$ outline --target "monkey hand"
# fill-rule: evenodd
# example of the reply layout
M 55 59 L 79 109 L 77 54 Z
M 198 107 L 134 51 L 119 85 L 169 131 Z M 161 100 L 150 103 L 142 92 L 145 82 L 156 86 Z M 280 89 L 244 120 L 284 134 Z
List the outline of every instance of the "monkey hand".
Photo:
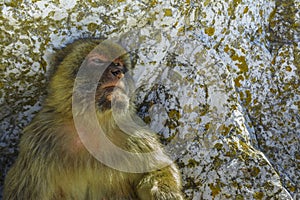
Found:
M 146 184 L 142 185 L 138 188 L 137 194 L 138 193 L 139 200 L 182 200 L 184 199 L 179 191 L 172 191 L 173 189 L 167 186 L 163 187 L 159 187 L 157 183 L 153 185 Z
M 153 172 L 144 177 L 139 183 L 137 187 L 137 194 L 140 200 L 184 200 L 183 196 L 181 192 L 180 184 L 176 181 L 176 177 L 173 176 L 176 174 L 169 174 L 170 170 L 164 170 L 160 171 L 160 170 L 157 172 Z

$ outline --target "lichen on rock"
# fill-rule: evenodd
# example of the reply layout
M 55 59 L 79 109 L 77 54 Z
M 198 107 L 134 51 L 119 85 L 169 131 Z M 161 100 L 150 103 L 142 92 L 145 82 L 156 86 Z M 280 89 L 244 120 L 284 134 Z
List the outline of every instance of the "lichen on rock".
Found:
M 300 127 L 299 117 L 300 101 L 299 86 L 299 12 L 299 1 L 253 1 L 247 0 L 217 1 L 178 1 L 146 0 L 138 1 L 126 0 L 86 1 L 6 0 L 0 2 L 1 51 L 0 62 L 0 164 L 1 173 L 0 189 L 2 189 L 5 174 L 17 155 L 19 138 L 22 130 L 40 108 L 45 91 L 51 56 L 55 50 L 76 39 L 85 37 L 116 38 L 132 52 L 136 65 L 133 74 L 137 84 L 137 96 L 135 100 L 139 114 L 149 126 L 159 134 L 166 149 L 178 164 L 182 173 L 185 195 L 189 199 L 300 199 L 299 179 L 300 175 L 299 131 Z

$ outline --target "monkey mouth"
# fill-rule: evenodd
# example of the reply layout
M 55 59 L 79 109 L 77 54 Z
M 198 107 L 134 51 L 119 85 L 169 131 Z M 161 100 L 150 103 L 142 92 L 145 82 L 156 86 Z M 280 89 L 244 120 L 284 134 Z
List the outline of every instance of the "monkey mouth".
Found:
M 125 90 L 121 87 L 115 86 L 109 86 L 102 88 L 102 90 L 103 92 L 98 96 L 97 101 L 98 106 L 102 111 L 110 109 L 113 107 L 119 109 L 124 109 L 128 107 L 129 103 L 129 99 L 127 95 Z
M 105 87 L 102 89 L 109 90 L 113 90 L 118 89 L 125 92 L 125 89 L 121 87 L 117 86 L 107 86 L 109 87 Z
M 106 94 L 107 99 L 110 100 L 111 100 L 112 96 L 120 94 L 125 95 L 126 95 L 126 93 L 125 89 L 121 88 L 123 87 L 113 86 L 108 86 L 110 87 L 105 87 L 104 90 Z
M 127 93 L 126 92 L 125 86 L 123 82 L 118 82 L 116 83 L 110 83 L 102 85 L 101 88 L 104 90 L 110 91 L 119 90 L 123 92 L 123 93 Z
M 116 82 L 112 82 L 99 85 L 96 94 L 96 99 L 98 107 L 102 111 L 110 109 L 113 107 L 118 109 L 127 108 L 129 104 L 128 92 L 124 82 L 120 81 Z

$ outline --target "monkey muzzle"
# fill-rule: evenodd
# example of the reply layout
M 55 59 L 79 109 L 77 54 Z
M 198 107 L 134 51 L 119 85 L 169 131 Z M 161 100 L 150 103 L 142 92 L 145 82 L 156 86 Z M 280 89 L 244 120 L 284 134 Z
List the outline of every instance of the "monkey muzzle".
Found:
M 101 94 L 96 95 L 96 101 L 98 102 L 98 106 L 101 110 L 116 109 L 127 109 L 129 105 L 129 101 L 128 92 L 126 89 L 125 84 L 123 81 L 119 81 L 116 83 L 111 83 L 100 85 L 102 86 L 98 89 L 100 93 Z M 98 100 L 97 98 L 98 95 Z

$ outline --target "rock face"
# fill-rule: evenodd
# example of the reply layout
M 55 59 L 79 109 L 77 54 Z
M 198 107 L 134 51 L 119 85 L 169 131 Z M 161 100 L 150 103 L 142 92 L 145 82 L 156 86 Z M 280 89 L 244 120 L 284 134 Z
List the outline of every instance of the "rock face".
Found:
M 0 1 L 1 52 L 0 61 L 0 167 L 1 171 L 0 184 L 1 190 L 5 174 L 17 155 L 19 138 L 22 128 L 28 124 L 36 112 L 40 109 L 41 99 L 45 95 L 46 75 L 48 70 L 49 58 L 53 51 L 78 38 L 89 37 L 115 37 L 133 53 L 136 66 L 134 77 L 137 82 L 137 94 L 136 102 L 139 114 L 150 127 L 159 133 L 167 150 L 176 160 L 183 174 L 184 191 L 188 199 L 300 199 L 300 124 L 299 109 L 300 105 L 299 82 L 300 59 L 299 50 L 300 41 L 299 28 L 299 0 L 271 1 L 248 0 L 182 1 L 145 0 L 137 1 L 126 0 L 86 1 L 64 0 L 57 1 L 37 0 Z

